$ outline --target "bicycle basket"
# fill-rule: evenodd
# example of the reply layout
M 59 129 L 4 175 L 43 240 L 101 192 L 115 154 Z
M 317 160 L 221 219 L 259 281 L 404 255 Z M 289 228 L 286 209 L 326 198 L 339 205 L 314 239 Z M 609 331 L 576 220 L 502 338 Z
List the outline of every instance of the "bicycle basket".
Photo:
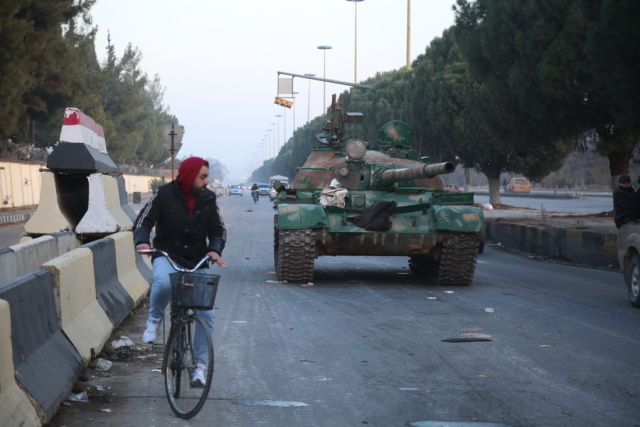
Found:
M 220 276 L 212 274 L 193 272 L 195 273 L 174 273 L 170 274 L 171 285 L 172 289 L 171 298 L 172 305 L 176 307 L 207 310 L 213 308 L 219 280 Z

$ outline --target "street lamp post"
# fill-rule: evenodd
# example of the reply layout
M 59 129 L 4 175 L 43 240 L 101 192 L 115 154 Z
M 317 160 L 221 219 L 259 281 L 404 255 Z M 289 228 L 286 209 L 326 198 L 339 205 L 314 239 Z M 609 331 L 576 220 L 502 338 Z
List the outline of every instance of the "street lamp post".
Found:
M 269 138 L 270 140 L 269 136 L 272 134 L 269 133 L 264 136 L 267 138 L 265 138 L 267 142 L 267 148 L 269 145 Z M 271 129 L 267 129 L 267 132 L 271 132 Z
M 276 142 L 274 145 L 274 149 L 277 151 L 276 147 L 279 146 L 280 136 L 280 117 L 282 117 L 282 115 L 275 115 L 278 119 L 277 126 L 278 124 L 278 130 L 277 134 L 278 134 Z
M 296 129 L 296 107 L 295 98 L 298 93 L 299 95 L 299 92 L 293 92 L 292 95 L 293 101 L 294 99 L 293 110 L 293 117 L 292 132 L 292 136 L 293 136 Z M 285 141 L 286 139 L 286 134 L 285 136 Z
M 276 128 L 275 130 L 276 123 L 272 123 L 273 131 L 273 146 L 275 146 L 276 142 Z M 278 122 L 278 126 L 279 128 L 279 124 Z
M 411 70 L 410 53 L 410 39 L 411 17 L 410 19 L 411 13 L 410 14 L 411 6 L 411 0 L 407 0 L 407 43 L 406 60 L 406 64 L 407 70 Z
M 365 1 L 363 0 L 348 0 L 346 1 L 354 2 L 355 10 L 355 22 L 354 29 L 355 27 L 354 40 L 354 83 L 357 83 L 357 6 L 358 2 Z
M 326 79 L 326 51 L 333 48 L 330 46 L 324 45 L 316 47 L 319 48 L 317 49 L 323 50 L 323 54 L 324 58 L 323 63 L 323 67 L 324 73 L 323 78 Z M 323 82 L 323 115 L 326 114 L 326 82 L 327 81 Z
M 308 106 L 307 123 L 309 122 L 310 118 L 310 91 L 311 79 L 308 79 L 309 83 L 308 84 Z M 314 77 L 317 75 L 313 74 L 304 74 L 304 76 L 310 77 Z

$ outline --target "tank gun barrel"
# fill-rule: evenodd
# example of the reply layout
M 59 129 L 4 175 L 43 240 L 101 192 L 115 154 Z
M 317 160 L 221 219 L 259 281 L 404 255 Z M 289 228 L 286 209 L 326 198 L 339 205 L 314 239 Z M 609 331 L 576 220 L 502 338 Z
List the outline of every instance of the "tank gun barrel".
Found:
M 422 165 L 418 165 L 404 168 L 386 169 L 379 172 L 374 179 L 376 184 L 386 186 L 391 185 L 400 181 L 406 181 L 415 179 L 432 178 L 438 175 L 452 173 L 455 169 L 455 165 L 451 162 L 443 162 L 441 163 Z

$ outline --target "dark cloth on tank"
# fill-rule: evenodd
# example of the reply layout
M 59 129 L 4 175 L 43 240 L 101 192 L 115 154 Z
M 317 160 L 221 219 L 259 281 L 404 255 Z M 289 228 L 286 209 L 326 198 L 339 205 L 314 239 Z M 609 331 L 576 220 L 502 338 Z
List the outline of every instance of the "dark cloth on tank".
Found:
M 389 219 L 390 213 L 396 205 L 396 201 L 379 201 L 362 210 L 362 214 L 355 217 L 348 218 L 353 224 L 366 230 L 371 231 L 387 231 L 392 227 L 392 223 Z

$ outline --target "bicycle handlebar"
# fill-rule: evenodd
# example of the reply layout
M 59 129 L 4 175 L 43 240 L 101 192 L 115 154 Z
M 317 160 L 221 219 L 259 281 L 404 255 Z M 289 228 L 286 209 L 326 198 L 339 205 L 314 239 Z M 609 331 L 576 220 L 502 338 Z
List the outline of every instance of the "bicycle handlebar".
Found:
M 189 269 L 183 268 L 177 265 L 171 257 L 164 251 L 159 249 L 153 248 L 147 249 L 141 249 L 137 250 L 138 253 L 143 254 L 150 254 L 158 253 L 166 257 L 169 262 L 174 269 L 179 272 L 186 273 L 192 273 L 199 269 L 204 263 L 209 262 L 217 262 L 211 256 L 207 255 L 200 260 L 193 269 Z

